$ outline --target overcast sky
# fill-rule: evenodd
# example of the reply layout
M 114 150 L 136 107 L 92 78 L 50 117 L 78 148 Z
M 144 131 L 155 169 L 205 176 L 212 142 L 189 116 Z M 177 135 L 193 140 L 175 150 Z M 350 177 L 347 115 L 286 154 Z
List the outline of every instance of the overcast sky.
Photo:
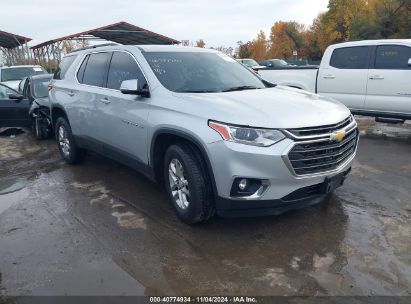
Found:
M 0 30 L 6 31 L 32 38 L 32 45 L 51 39 L 120 21 L 125 21 L 161 34 L 180 40 L 186 39 L 192 41 L 202 38 L 206 43 L 206 47 L 229 46 L 235 47 L 238 40 L 247 41 L 255 38 L 260 29 L 264 30 L 268 36 L 271 26 L 278 20 L 294 20 L 303 24 L 310 25 L 316 16 L 327 9 L 328 0 L 207 0 L 118 0 L 114 1 L 94 0 L 1 0 L 0 19 Z

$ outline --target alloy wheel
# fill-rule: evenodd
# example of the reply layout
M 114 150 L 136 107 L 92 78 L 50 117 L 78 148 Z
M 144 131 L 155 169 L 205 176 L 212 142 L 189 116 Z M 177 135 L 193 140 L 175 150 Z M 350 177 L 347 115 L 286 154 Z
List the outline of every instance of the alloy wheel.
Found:
M 178 207 L 184 210 L 187 209 L 190 203 L 190 198 L 189 185 L 188 181 L 185 176 L 183 165 L 181 163 L 178 159 L 175 158 L 170 161 L 169 166 L 169 180 L 171 192 L 174 200 Z

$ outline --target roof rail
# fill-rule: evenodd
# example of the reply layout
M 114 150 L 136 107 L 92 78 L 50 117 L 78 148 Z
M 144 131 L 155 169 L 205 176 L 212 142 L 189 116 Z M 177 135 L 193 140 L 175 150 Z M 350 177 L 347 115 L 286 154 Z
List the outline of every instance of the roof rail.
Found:
M 120 45 L 117 43 L 104 43 L 106 44 L 95 45 L 81 48 L 77 49 L 74 50 L 69 53 L 72 53 L 85 50 L 90 49 L 101 47 L 110 46 Z

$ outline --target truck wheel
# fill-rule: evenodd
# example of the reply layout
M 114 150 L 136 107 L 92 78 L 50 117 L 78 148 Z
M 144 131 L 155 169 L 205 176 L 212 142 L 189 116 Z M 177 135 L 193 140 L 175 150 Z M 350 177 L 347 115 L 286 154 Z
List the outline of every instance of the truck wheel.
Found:
M 169 147 L 165 154 L 164 167 L 164 177 L 167 194 L 176 211 L 178 217 L 184 222 L 188 224 L 193 224 L 207 220 L 214 215 L 215 211 L 213 201 L 212 190 L 205 163 L 200 154 L 195 148 L 188 144 L 180 143 Z
M 81 163 L 84 159 L 86 154 L 86 150 L 79 148 L 76 144 L 73 137 L 70 125 L 65 118 L 61 117 L 57 119 L 55 128 L 56 132 L 55 132 L 59 150 L 61 155 L 66 162 L 70 164 L 76 164 Z

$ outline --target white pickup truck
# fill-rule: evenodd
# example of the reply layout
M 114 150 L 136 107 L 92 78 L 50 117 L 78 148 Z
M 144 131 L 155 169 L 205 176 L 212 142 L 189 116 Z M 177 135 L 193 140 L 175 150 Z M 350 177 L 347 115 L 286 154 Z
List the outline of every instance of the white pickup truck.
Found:
M 263 79 L 276 84 L 298 88 L 336 99 L 344 104 L 355 114 L 365 115 L 380 118 L 411 119 L 411 39 L 402 39 L 400 40 L 373 40 L 342 43 L 328 47 L 324 54 L 319 68 L 313 67 L 264 68 L 258 71 Z

